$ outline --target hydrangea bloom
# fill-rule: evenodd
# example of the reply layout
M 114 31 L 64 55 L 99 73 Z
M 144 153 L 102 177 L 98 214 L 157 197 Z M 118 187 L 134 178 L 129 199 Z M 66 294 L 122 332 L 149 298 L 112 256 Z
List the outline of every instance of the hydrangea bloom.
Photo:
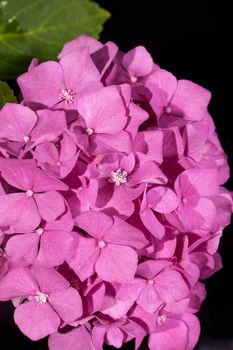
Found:
M 105 343 L 119 349 L 126 342 L 134 340 L 136 350 L 147 335 L 149 350 L 192 350 L 197 342 L 200 331 L 199 321 L 195 315 L 205 297 L 205 288 L 201 281 L 221 268 L 221 259 L 217 251 L 224 227 L 229 224 L 233 206 L 232 194 L 222 186 L 229 177 L 227 158 L 219 142 L 212 119 L 208 112 L 209 92 L 191 81 L 181 80 L 158 66 L 144 47 L 139 46 L 126 53 L 120 51 L 113 42 L 103 44 L 92 38 L 83 35 L 65 44 L 56 61 L 40 63 L 34 59 L 27 72 L 18 78 L 22 99 L 21 104 L 7 103 L 0 112 L 0 301 L 12 300 L 15 307 L 14 319 L 21 331 L 33 341 L 48 336 L 49 350 L 102 350 Z

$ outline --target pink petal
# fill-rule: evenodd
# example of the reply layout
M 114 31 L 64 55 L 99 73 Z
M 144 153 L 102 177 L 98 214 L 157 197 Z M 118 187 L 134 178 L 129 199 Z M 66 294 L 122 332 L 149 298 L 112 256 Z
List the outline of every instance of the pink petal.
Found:
M 143 223 L 147 229 L 154 237 L 158 239 L 162 239 L 164 237 L 165 233 L 165 229 L 164 227 L 159 221 L 156 217 L 153 212 L 150 208 L 146 208 L 140 212 L 140 216 Z
M 219 191 L 216 169 L 191 169 L 183 172 L 178 178 L 175 185 L 176 189 L 179 186 L 181 192 L 184 197 L 188 198 L 194 196 L 211 196 L 217 194 Z
M 44 228 L 48 231 L 54 231 L 59 230 L 68 232 L 72 231 L 74 225 L 74 221 L 69 210 L 68 209 L 65 213 L 56 220 L 52 222 L 47 222 Z
M 24 142 L 24 136 L 28 137 L 37 121 L 37 117 L 35 113 L 27 107 L 19 104 L 10 103 L 6 103 L 2 109 L 0 113 L 0 123 L 1 127 L 0 134 L 0 138 L 5 138 L 9 140 L 18 141 Z
M 116 44 L 110 41 L 109 41 L 102 46 L 102 48 L 99 48 L 98 51 L 92 52 L 91 56 L 96 66 L 101 74 L 101 78 L 102 76 L 103 78 L 104 74 L 112 62 L 118 50 L 118 48 Z
M 102 134 L 94 135 L 91 145 L 92 153 L 94 154 L 116 152 L 121 152 L 125 154 L 129 154 L 131 151 L 131 139 L 129 134 L 125 131 L 121 131 L 116 134 Z
M 142 263 L 138 265 L 137 271 L 137 275 L 149 280 L 152 279 L 163 270 L 173 264 L 172 263 L 172 262 L 168 260 L 156 259 L 158 260 L 149 260 Z
M 184 227 L 189 230 L 200 229 L 200 228 L 205 229 L 210 229 L 214 222 L 214 219 L 216 215 L 216 209 L 212 201 L 206 198 L 200 198 L 200 199 L 196 205 L 196 206 L 192 207 L 185 205 L 181 206 L 177 212 L 177 214 L 182 223 Z M 190 216 L 190 212 L 192 213 Z
M 166 184 L 168 180 L 167 179 L 166 177 L 159 168 L 153 161 L 148 161 L 146 162 L 141 164 L 139 168 L 135 171 L 130 180 L 132 184 L 136 184 L 143 183 L 148 182 L 146 183 L 161 184 Z
M 124 221 L 117 217 L 114 217 L 114 223 L 110 230 L 106 232 L 103 238 L 107 242 L 114 244 L 124 245 L 139 249 L 143 248 L 148 242 L 147 240 L 141 231 Z
M 70 350 L 93 350 L 93 347 L 91 341 L 90 334 L 84 326 L 82 326 L 69 331 L 71 332 L 63 333 L 57 333 L 51 334 L 48 341 L 50 350 L 65 350 L 63 349 Z
M 73 241 L 72 235 L 68 232 L 64 231 L 59 231 L 53 230 L 55 231 L 46 231 L 42 234 L 40 243 L 40 247 L 36 262 L 49 267 L 61 265 L 67 257 L 69 250 Z
M 123 57 L 122 64 L 125 69 L 134 77 L 138 77 L 146 75 L 150 73 L 153 67 L 153 60 L 151 56 L 145 48 L 146 47 L 140 46 L 138 46 L 133 49 L 127 52 Z
M 8 183 L 17 188 L 25 191 L 30 190 L 34 192 L 50 191 L 55 190 L 67 190 L 68 188 L 65 184 L 58 180 L 49 176 L 43 171 L 36 166 L 36 162 L 34 160 L 22 159 L 0 159 L 0 170 L 4 178 Z M 22 176 L 18 177 L 19 172 Z
M 119 348 L 121 347 L 123 343 L 124 335 L 122 331 L 117 327 L 110 327 L 106 334 L 106 338 L 110 345 L 115 346 L 113 347 Z
M 138 132 L 134 140 L 134 148 L 138 155 L 140 160 L 144 162 L 147 160 L 151 160 L 157 162 L 155 163 L 161 164 L 163 160 L 163 133 L 159 130 L 155 130 L 151 131 L 150 130 L 146 131 L 142 131 Z
M 67 89 L 72 90 L 75 92 L 82 90 L 87 84 L 96 81 L 100 81 L 100 75 L 98 70 L 90 57 L 88 47 L 85 46 L 81 47 L 77 47 L 65 55 L 61 56 L 60 63 L 64 72 L 65 82 Z M 78 60 L 78 65 L 77 63 Z
M 126 301 L 130 300 L 135 301 L 137 300 L 143 288 L 146 286 L 147 282 L 147 281 L 138 278 L 134 278 L 131 282 L 122 284 L 119 288 L 116 295 L 116 298 L 121 300 Z
M 162 213 L 169 213 L 173 211 L 177 208 L 179 204 L 179 200 L 174 191 L 173 191 L 167 187 L 159 186 L 156 187 L 148 191 L 147 196 L 147 200 L 151 208 L 157 212 Z
M 131 196 L 136 192 L 131 190 L 129 194 L 128 188 L 123 186 L 119 186 L 119 187 L 114 189 L 113 184 L 109 184 L 100 188 L 99 187 L 98 195 L 96 203 L 96 207 L 100 208 L 110 215 L 116 215 L 116 210 L 119 216 L 125 218 L 130 217 L 134 211 L 135 207 Z M 138 196 L 137 194 L 133 199 Z
M 69 160 L 73 158 L 77 153 L 77 148 L 72 138 L 66 133 L 64 133 L 63 136 L 63 138 L 61 142 L 60 160 L 62 162 L 68 161 Z
M 85 231 L 90 235 L 98 239 L 100 239 L 109 231 L 113 224 L 113 222 L 112 218 L 105 214 L 100 212 L 93 211 L 89 211 L 79 215 L 79 216 L 75 218 L 75 222 L 78 227 Z
M 123 99 L 120 94 L 120 89 L 116 86 L 109 86 L 87 94 L 79 99 L 77 105 L 78 110 L 80 114 L 84 119 L 88 128 L 92 128 L 95 133 L 101 133 L 114 134 L 122 130 L 127 122 L 126 113 L 125 107 Z
M 60 135 L 67 129 L 66 116 L 64 111 L 60 110 L 55 110 L 43 109 L 45 110 L 41 110 L 37 111 L 38 117 L 38 121 L 36 125 L 31 134 L 31 139 L 36 142 L 34 143 L 36 144 L 44 142 L 48 142 L 55 139 L 56 137 Z
M 96 327 L 98 326 L 94 327 L 93 328 L 91 334 L 92 339 L 92 343 L 95 350 L 103 350 L 103 345 L 106 332 L 107 331 L 105 327 L 104 326 L 100 327 Z
M 159 327 L 157 332 L 150 335 L 149 341 L 148 345 L 150 350 L 165 350 L 163 349 L 170 350 L 186 350 L 187 348 L 187 343 L 188 339 L 187 334 L 188 332 L 187 327 L 183 321 L 172 319 L 167 319 L 165 322 L 164 327 L 163 325 Z M 160 330 L 161 327 L 161 332 Z
M 180 112 L 181 110 L 181 115 L 183 115 L 185 119 L 192 120 L 200 121 L 204 116 L 207 110 L 207 107 L 210 101 L 211 95 L 209 91 L 194 83 L 190 81 L 186 80 L 179 80 L 178 83 L 177 88 L 170 102 L 171 108 L 174 112 Z
M 182 318 L 183 322 L 187 325 L 188 331 L 188 343 L 187 350 L 191 350 L 194 349 L 195 346 L 198 341 L 200 334 L 200 323 L 197 317 L 194 315 L 190 313 L 184 313 L 182 316 Z
M 87 298 L 89 314 L 93 314 L 96 312 L 101 311 L 102 313 L 103 309 L 103 305 L 105 297 L 106 289 L 105 283 L 101 282 L 96 285 L 94 285 L 92 289 L 88 293 L 86 298 Z
M 169 72 L 162 69 L 159 69 L 152 73 L 149 77 L 146 83 L 147 88 L 153 93 L 152 97 L 150 101 L 150 104 L 156 114 L 157 118 L 161 118 L 160 117 L 164 112 L 164 108 L 166 108 L 177 87 L 177 80 L 174 75 Z
M 30 232 L 38 226 L 41 220 L 41 218 L 38 212 L 35 202 L 33 198 L 29 197 L 24 193 L 13 193 L 6 195 L 0 195 L 0 226 L 12 226 L 14 232 L 20 232 L 24 231 L 26 232 Z
M 75 251 L 75 256 L 72 258 L 67 258 L 68 262 L 70 266 L 76 273 L 82 281 L 94 274 L 95 271 L 94 267 L 99 255 L 99 248 L 97 245 L 97 241 L 91 238 L 85 238 L 80 236 L 79 239 L 78 247 Z
M 193 124 L 190 124 L 186 125 L 184 132 L 184 140 L 186 144 L 187 149 L 186 154 L 195 161 L 198 162 L 202 159 L 204 154 L 205 148 L 206 146 L 204 141 L 207 139 L 208 135 L 205 136 L 201 133 L 206 130 L 206 134 L 208 129 L 208 128 L 204 126 L 201 130 L 199 129 L 202 127 L 194 126 L 198 123 Z M 199 132 L 199 130 L 200 131 L 200 135 Z
M 38 193 L 34 195 L 35 200 L 40 214 L 43 219 L 49 222 L 53 221 L 59 216 L 65 212 L 65 205 L 63 197 L 57 192 L 55 191 L 49 191 L 51 192 L 42 193 Z
M 129 117 L 128 123 L 125 129 L 128 132 L 132 135 L 133 139 L 135 138 L 138 132 L 138 129 L 141 124 L 146 120 L 150 117 L 149 116 L 147 112 L 134 103 L 131 102 L 129 106 L 129 113 L 130 119 Z
M 39 236 L 35 233 L 27 233 L 29 234 L 17 235 L 16 235 L 10 238 L 7 243 L 6 246 L 5 250 L 7 254 L 11 257 L 11 259 L 14 264 L 29 265 L 33 263 L 37 256 L 38 252 Z
M 69 288 L 69 282 L 59 273 L 53 268 L 49 268 L 44 266 L 34 265 L 33 265 L 31 269 L 33 274 L 35 277 L 40 287 L 41 292 L 46 293 L 53 293 L 61 291 L 63 291 Z
M 161 299 L 166 302 L 171 302 L 173 301 L 182 299 L 188 296 L 189 292 L 189 289 L 183 278 L 182 278 L 180 273 L 174 270 L 168 269 L 167 269 L 159 273 L 155 278 L 155 287 Z
M 61 181 L 49 176 L 44 172 L 37 168 L 38 172 L 33 175 L 35 175 L 34 180 L 33 188 L 35 192 L 54 191 L 66 191 L 68 190 L 68 186 L 64 183 Z
M 30 269 L 22 267 L 17 267 L 19 268 L 13 268 L 1 279 L 0 284 L 0 300 L 2 301 L 9 300 L 13 298 L 24 296 L 27 297 L 35 294 L 38 289 L 38 285 L 35 279 L 30 270 Z
M 162 303 L 161 298 L 160 300 L 159 295 L 157 292 L 154 288 L 154 287 L 150 285 L 146 285 L 143 289 L 138 299 L 137 300 L 137 304 L 139 305 L 148 312 L 150 313 L 154 313 L 160 306 Z
M 126 316 L 126 315 L 129 310 L 133 305 L 134 304 L 134 300 L 118 300 L 119 299 L 115 300 L 114 304 L 101 310 L 101 313 L 107 315 L 116 320 L 122 317 Z
M 37 173 L 37 170 L 36 165 L 34 160 L 9 159 L 1 159 L 0 162 L 0 170 L 3 177 L 9 184 L 19 189 L 26 191 L 33 188 L 33 177 L 41 171 L 39 169 Z M 19 172 L 21 176 L 19 178 Z
M 20 329 L 26 336 L 32 340 L 38 340 L 47 336 L 52 333 L 56 332 L 60 324 L 60 320 L 58 316 L 48 303 L 41 304 L 36 301 L 29 301 L 17 307 L 14 314 L 14 318 L 15 322 Z
M 40 166 L 43 164 L 43 169 L 44 167 L 47 173 L 47 168 L 45 164 L 44 163 L 56 165 L 56 164 L 58 161 L 59 156 L 57 148 L 54 143 L 48 142 L 46 143 L 44 143 L 37 146 L 34 152 L 34 159 L 36 159 Z
M 23 95 L 25 102 L 36 103 L 51 107 L 59 101 L 61 92 L 65 87 L 62 68 L 57 62 L 49 61 L 45 62 L 30 70 L 30 72 L 25 73 L 18 77 L 17 81 L 19 85 Z
M 180 131 L 178 127 L 174 126 L 163 130 L 164 139 L 163 146 L 163 154 L 164 158 L 166 158 L 168 162 L 172 159 L 170 158 L 175 158 L 176 161 L 182 157 L 184 153 L 184 144 Z
M 81 317 L 83 311 L 82 308 L 82 301 L 80 296 L 77 290 L 73 288 L 70 287 L 69 289 L 58 292 L 52 293 L 49 297 L 49 302 L 52 306 L 54 310 L 58 313 L 62 320 L 68 323 L 72 322 Z
M 83 47 L 84 46 L 88 47 L 90 54 L 102 48 L 103 44 L 99 41 L 92 37 L 84 34 L 81 34 L 80 36 L 76 38 L 65 43 L 62 49 L 58 55 L 59 60 L 60 59 L 71 51 L 77 48 Z
M 137 264 L 138 258 L 136 252 L 132 248 L 124 246 L 120 246 L 109 244 L 101 250 L 100 255 L 96 263 L 95 267 L 96 271 L 100 278 L 106 281 L 111 282 L 115 282 L 124 283 L 128 282 L 133 279 L 136 271 Z
M 119 161 L 119 157 L 118 155 L 117 160 L 114 165 L 113 160 L 112 162 L 112 166 L 114 166 L 110 169 L 116 170 L 114 169 L 120 167 L 120 168 L 125 170 L 129 173 L 132 172 L 135 167 L 136 160 L 134 155 L 135 154 L 131 153 L 130 154 L 121 158 L 120 163 Z M 114 155 L 109 155 L 108 158 L 112 157 L 114 160 Z M 107 156 L 106 158 L 104 159 L 107 159 Z M 112 161 L 108 162 L 111 163 L 111 162 Z
M 213 224 L 216 219 L 216 215 L 217 211 L 215 205 L 214 207 L 214 203 L 210 200 L 206 198 L 200 198 L 197 205 L 194 208 L 195 212 L 201 216 L 205 223 L 204 222 L 203 228 L 210 229 L 211 229 Z

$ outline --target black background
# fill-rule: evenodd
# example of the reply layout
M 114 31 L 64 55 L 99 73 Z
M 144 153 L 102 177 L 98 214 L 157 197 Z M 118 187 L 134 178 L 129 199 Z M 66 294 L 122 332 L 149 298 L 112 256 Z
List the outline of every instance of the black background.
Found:
M 106 41 L 110 40 L 116 42 L 122 50 L 127 51 L 138 45 L 144 45 L 152 55 L 156 63 L 170 71 L 178 77 L 192 80 L 212 91 L 212 98 L 209 109 L 213 118 L 223 147 L 228 155 L 231 169 L 233 165 L 233 133 L 232 120 L 233 116 L 232 77 L 232 57 L 230 52 L 232 48 L 232 42 L 231 33 L 233 33 L 230 5 L 230 1 L 221 1 L 215 2 L 210 0 L 182 1 L 146 0 L 141 1 L 133 0 L 129 1 L 117 0 L 96 0 L 99 4 L 107 9 L 112 13 L 112 17 L 105 26 L 104 30 L 101 35 L 101 40 Z M 233 226 L 228 226 L 224 232 L 219 249 L 222 256 L 224 268 L 209 279 L 206 284 L 208 294 L 199 314 L 202 327 L 202 335 L 197 350 L 228 350 L 233 349 L 233 297 L 232 274 L 233 264 Z M 1 349 L 8 350 L 14 349 L 21 350 L 46 350 L 45 340 L 34 343 L 30 341 L 20 333 L 12 321 L 13 309 L 9 304 L 0 304 L 0 339 Z M 233 190 L 233 181 L 232 176 L 226 185 L 229 190 Z M 133 349 L 132 345 L 126 345 L 124 349 Z

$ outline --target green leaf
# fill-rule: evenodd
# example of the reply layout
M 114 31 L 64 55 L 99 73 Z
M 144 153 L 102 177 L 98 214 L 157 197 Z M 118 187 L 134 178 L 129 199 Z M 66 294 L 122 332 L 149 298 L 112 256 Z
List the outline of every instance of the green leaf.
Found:
M 14 93 L 10 88 L 5 82 L 0 81 L 0 110 L 6 102 L 17 102 L 17 98 L 14 95 Z
M 32 58 L 37 57 L 42 61 L 56 58 L 64 43 L 82 34 L 90 35 L 97 38 L 103 27 L 103 23 L 111 16 L 108 12 L 92 1 L 86 0 L 8 0 L 4 1 L 0 1 L 0 79 L 13 79 L 26 70 Z

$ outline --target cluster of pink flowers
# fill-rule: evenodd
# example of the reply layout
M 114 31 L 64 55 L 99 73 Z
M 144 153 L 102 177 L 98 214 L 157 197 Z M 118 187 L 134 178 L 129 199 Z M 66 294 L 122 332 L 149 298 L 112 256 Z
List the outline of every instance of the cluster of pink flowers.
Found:
M 212 119 L 207 109 L 211 93 L 189 80 L 177 80 L 175 76 L 155 64 L 146 49 L 141 45 L 123 54 L 112 41 L 103 44 L 88 36 L 81 36 L 65 44 L 56 61 L 40 63 L 34 58 L 27 72 L 18 78 L 22 99 L 22 104 L 7 103 L 0 112 L 0 301 L 12 300 L 15 307 L 14 320 L 22 332 L 33 341 L 49 336 L 49 350 L 101 350 L 106 343 L 120 349 L 123 343 L 134 339 L 137 350 L 145 336 L 149 336 L 148 345 L 150 350 L 190 350 L 194 348 L 200 333 L 199 321 L 195 315 L 206 295 L 202 281 L 221 267 L 221 260 L 217 250 L 222 231 L 229 223 L 232 210 L 232 194 L 222 187 L 229 175 L 226 156 L 219 142 Z

